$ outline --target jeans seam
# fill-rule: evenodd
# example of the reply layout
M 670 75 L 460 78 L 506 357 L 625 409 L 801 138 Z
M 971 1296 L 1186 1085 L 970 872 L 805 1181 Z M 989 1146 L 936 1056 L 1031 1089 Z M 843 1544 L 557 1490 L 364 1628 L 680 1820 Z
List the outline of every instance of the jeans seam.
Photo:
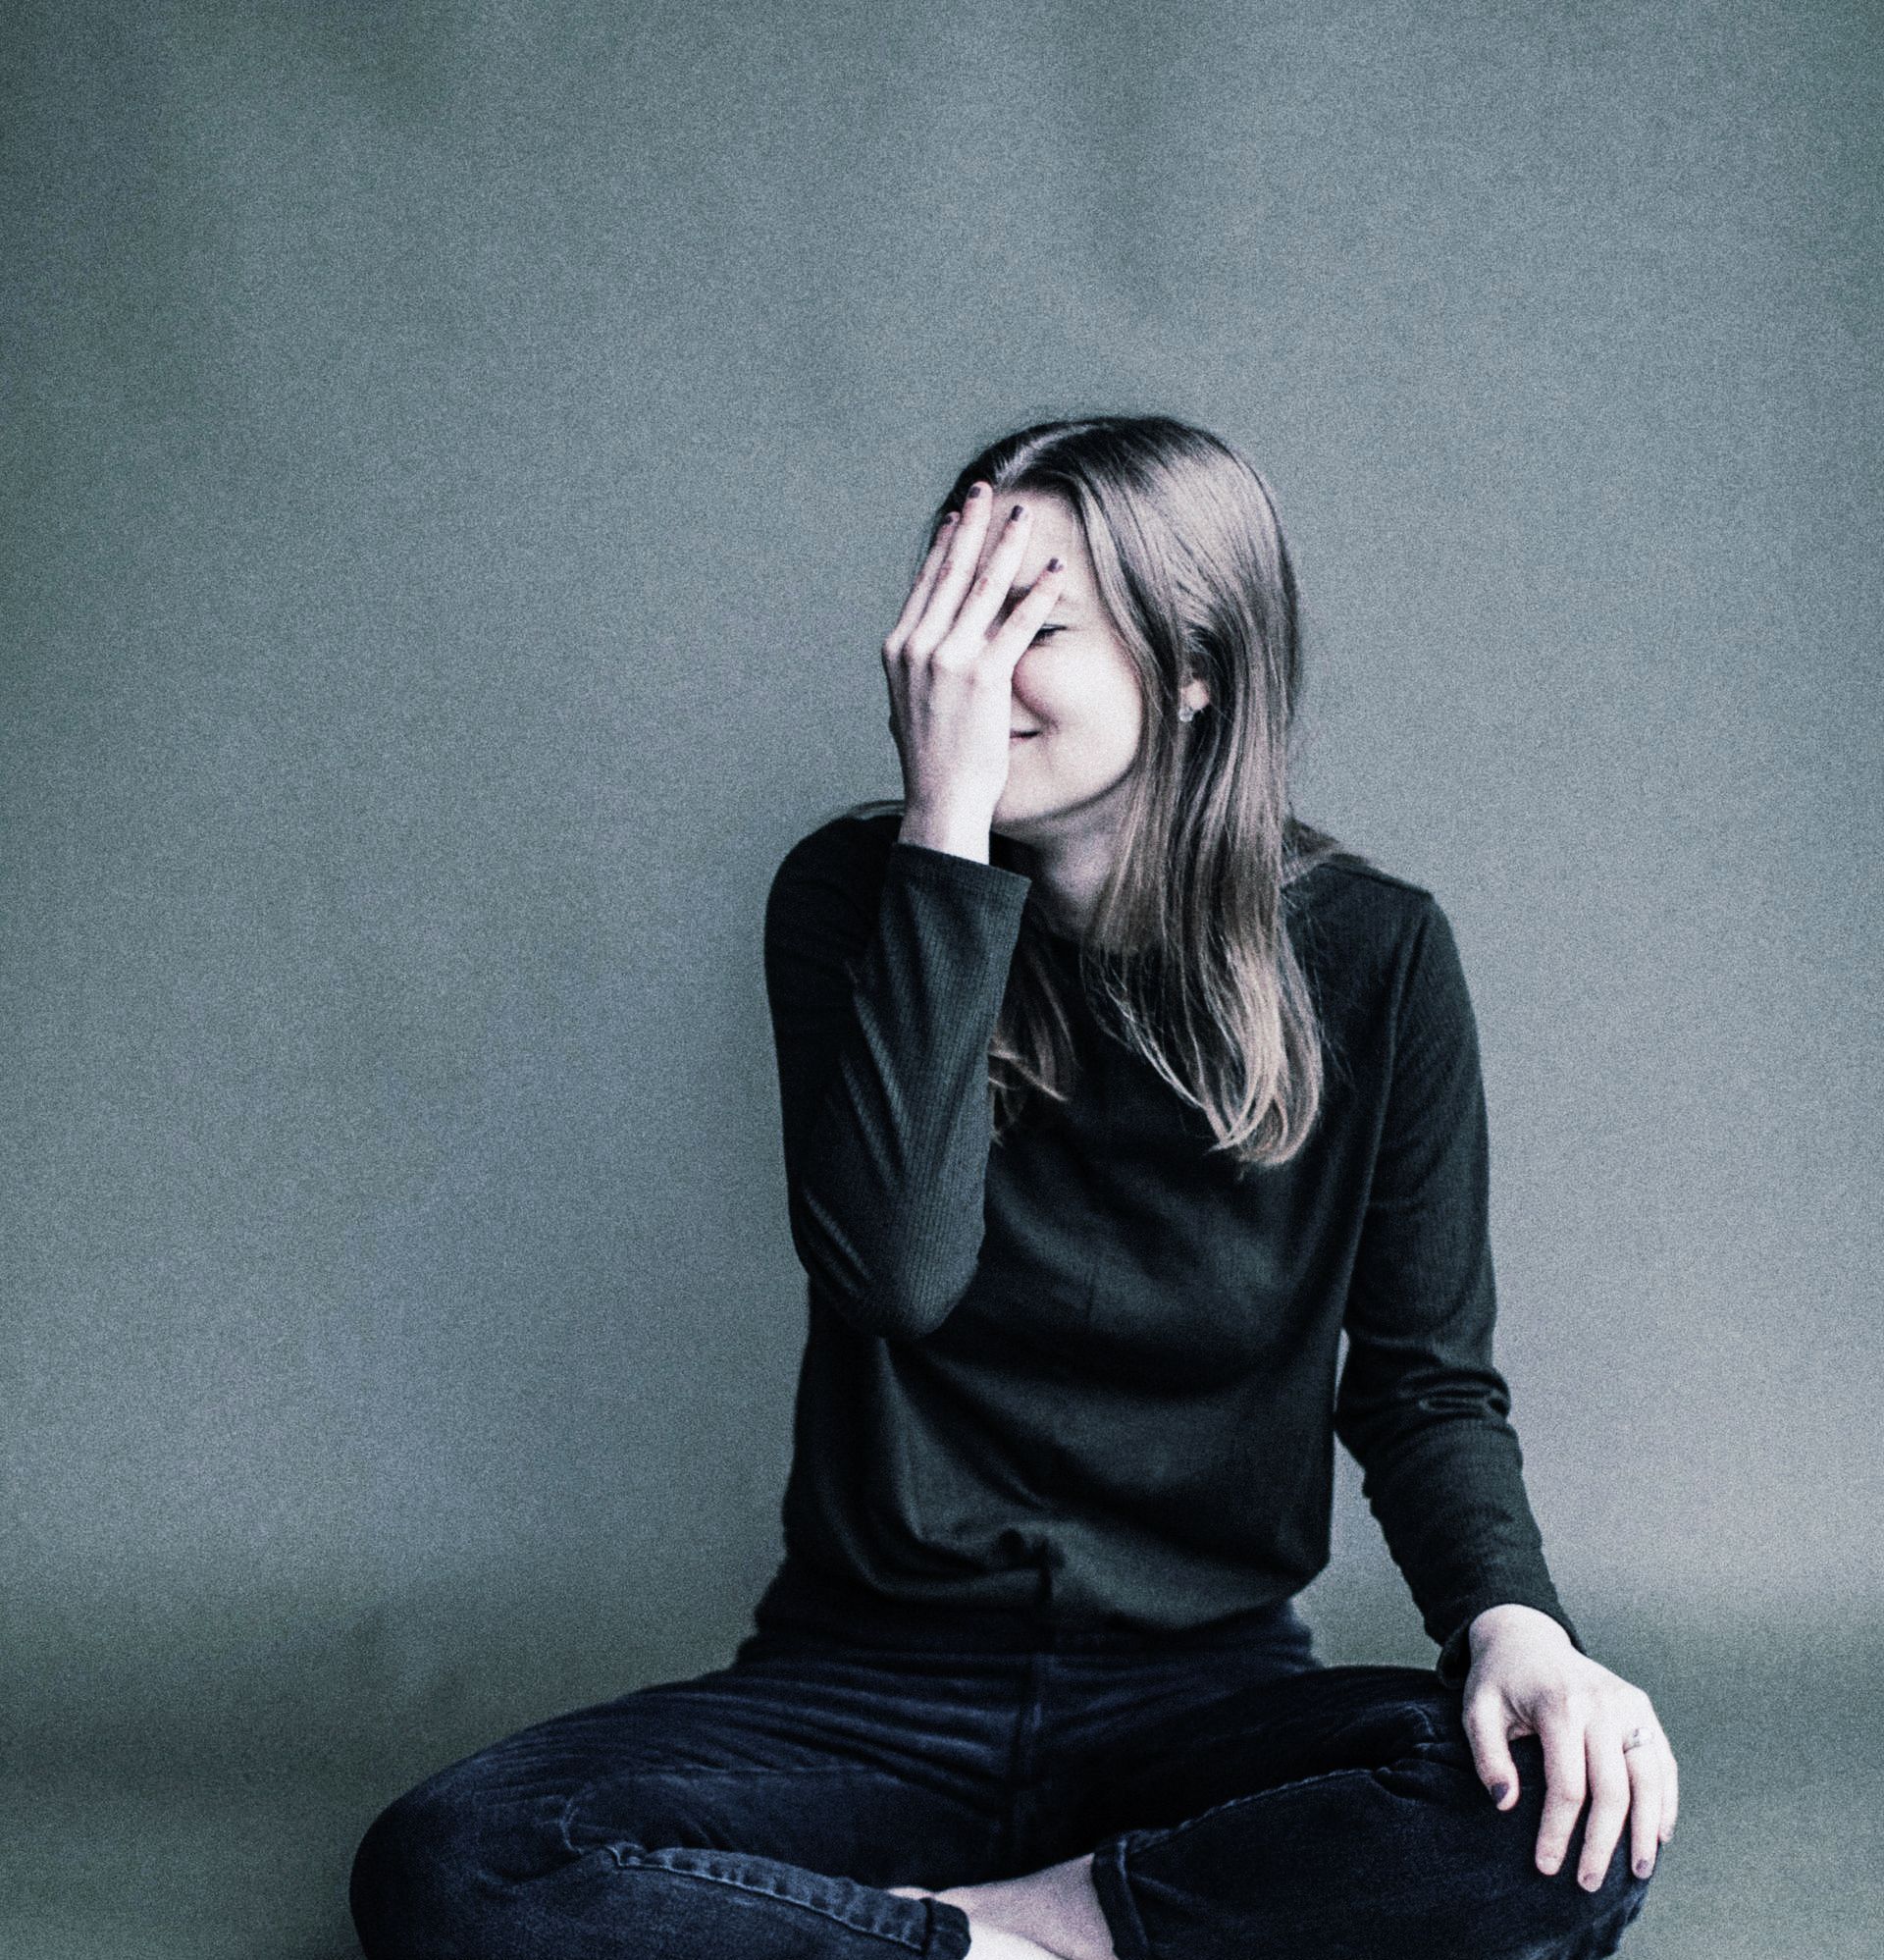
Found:
M 1126 1842 L 1120 1836 L 1097 1848 L 1088 1873 L 1110 1934 L 1117 1934 L 1109 1905 L 1115 1907 L 1124 1925 L 1125 1947 L 1119 1951 L 1118 1960 L 1150 1960 L 1150 1942 L 1131 1893 L 1125 1868 Z
M 1142 1851 L 1167 1842 L 1230 1810 L 1259 1802 L 1282 1793 L 1307 1787 L 1334 1777 L 1355 1775 L 1377 1775 L 1380 1766 L 1351 1765 L 1326 1771 L 1225 1799 L 1169 1827 L 1133 1829 L 1120 1833 L 1122 1842 L 1129 1842 L 1133 1849 Z
M 776 1888 L 716 1873 L 693 1870 L 662 1862 L 667 1853 L 627 1852 L 619 1845 L 602 1846 L 621 1868 L 661 1870 L 679 1876 L 719 1884 L 791 1904 L 864 1934 L 888 1939 L 917 1952 L 925 1952 L 932 1943 L 927 1934 L 916 1940 L 876 1926 L 862 1923 L 828 1907 Z M 926 1928 L 934 1929 L 933 1911 L 924 1915 Z
M 772 1766 L 761 1765 L 726 1767 L 708 1764 L 678 1763 L 654 1765 L 643 1763 L 627 1774 L 657 1775 L 676 1774 L 694 1775 L 785 1777 L 834 1775 L 880 1775 L 887 1774 L 867 1765 L 847 1763 Z M 572 1792 L 562 1804 L 556 1818 L 556 1830 L 563 1847 L 571 1856 L 583 1856 L 586 1847 L 576 1844 L 570 1828 L 571 1818 L 580 1804 L 594 1791 L 619 1778 L 615 1775 L 591 1778 Z

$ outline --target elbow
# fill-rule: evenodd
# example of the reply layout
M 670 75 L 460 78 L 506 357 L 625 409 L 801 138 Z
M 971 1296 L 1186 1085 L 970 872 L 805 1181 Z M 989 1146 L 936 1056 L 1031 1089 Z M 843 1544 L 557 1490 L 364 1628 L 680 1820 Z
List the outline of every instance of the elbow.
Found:
M 958 1256 L 945 1256 L 919 1242 L 872 1243 L 845 1233 L 811 1201 L 794 1210 L 793 1236 L 799 1258 L 821 1300 L 858 1332 L 894 1341 L 917 1341 L 939 1330 L 967 1295 L 978 1267 L 978 1243 L 964 1264 Z
M 826 1293 L 836 1310 L 859 1332 L 895 1342 L 916 1342 L 936 1333 L 948 1319 L 968 1291 L 968 1283 L 940 1285 L 926 1275 L 919 1279 L 891 1279 L 856 1293 L 837 1298 Z

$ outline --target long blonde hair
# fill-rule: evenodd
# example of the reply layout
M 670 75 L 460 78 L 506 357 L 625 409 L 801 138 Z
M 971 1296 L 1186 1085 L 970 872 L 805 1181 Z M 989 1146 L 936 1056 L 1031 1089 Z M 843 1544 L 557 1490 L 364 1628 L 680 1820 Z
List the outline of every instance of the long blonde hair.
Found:
M 1285 1164 L 1304 1144 L 1316 1121 L 1324 1086 L 1323 1033 L 1311 987 L 1285 926 L 1283 888 L 1344 847 L 1291 815 L 1288 793 L 1289 743 L 1300 690 L 1302 622 L 1295 574 L 1267 480 L 1230 442 L 1167 415 L 1104 416 L 1039 423 L 997 439 L 965 466 L 923 531 L 924 544 L 973 481 L 1061 497 L 1078 517 L 1102 601 L 1140 677 L 1146 724 L 1113 867 L 1079 945 L 1080 975 L 1126 1042 L 1206 1123 L 1237 1166 Z M 1070 1026 L 1040 910 L 1029 900 L 988 1056 L 995 1139 L 1023 1120 L 1038 1098 L 1065 1102 L 1075 1075 Z M 1178 689 L 1191 676 L 1207 682 L 1210 705 L 1187 723 L 1178 720 Z M 1013 843 L 995 833 L 990 861 L 1023 871 Z

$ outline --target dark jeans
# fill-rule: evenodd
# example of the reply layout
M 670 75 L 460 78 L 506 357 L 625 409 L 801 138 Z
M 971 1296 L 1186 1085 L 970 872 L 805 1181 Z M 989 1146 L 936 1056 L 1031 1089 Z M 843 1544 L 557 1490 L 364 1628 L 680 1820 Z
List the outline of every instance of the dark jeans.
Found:
M 1016 1876 L 1085 1853 L 1120 1960 L 1254 1960 L 1254 1956 L 1382 1956 L 1382 1960 L 1591 1960 L 1615 1953 L 1649 1885 L 1630 1873 L 1626 1825 L 1598 1891 L 1576 1883 L 1582 1821 L 1555 1875 L 1533 1862 L 1544 1791 L 1542 1744 L 1528 1736 L 1511 1745 L 1523 1784 L 1520 1804 L 1501 1815 L 1477 1777 L 1459 1717 L 1461 1693 L 1423 1669 L 1323 1665 L 1289 1602 L 1183 1636 L 1063 1632 L 1016 1616 L 864 1609 L 761 1611 L 729 1666 L 540 1722 L 431 1775 L 375 1819 L 353 1862 L 351 1908 L 368 1960 L 890 1960 L 899 1951 L 963 1960 L 970 1925 L 955 1905 L 890 1895 L 890 1884 L 946 1887 Z

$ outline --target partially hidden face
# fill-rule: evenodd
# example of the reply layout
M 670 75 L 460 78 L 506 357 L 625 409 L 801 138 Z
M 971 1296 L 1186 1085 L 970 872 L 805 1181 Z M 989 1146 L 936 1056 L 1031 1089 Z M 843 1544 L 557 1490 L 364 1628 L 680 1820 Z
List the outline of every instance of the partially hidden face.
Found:
M 1004 512 L 1019 501 L 1030 513 L 1028 537 L 1006 609 L 1018 601 L 1051 556 L 1059 555 L 1066 566 L 1059 600 L 1014 669 L 1008 780 L 994 815 L 994 829 L 1024 840 L 1073 817 L 1094 817 L 1121 797 L 1137 760 L 1145 717 L 1137 671 L 1103 608 L 1079 522 L 1073 508 L 1057 496 L 1021 490 L 997 493 L 997 507 Z

